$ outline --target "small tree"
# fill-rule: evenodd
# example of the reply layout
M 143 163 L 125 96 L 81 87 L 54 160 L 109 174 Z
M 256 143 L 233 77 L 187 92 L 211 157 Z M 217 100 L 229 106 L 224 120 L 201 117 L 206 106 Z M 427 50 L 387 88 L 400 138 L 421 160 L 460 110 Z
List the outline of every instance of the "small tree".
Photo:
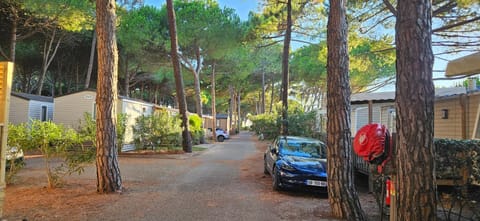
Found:
M 29 125 L 21 125 L 18 127 L 24 127 L 24 131 L 20 133 L 23 129 L 14 130 L 18 132 L 10 134 L 12 142 L 16 142 L 26 149 L 35 149 L 43 153 L 48 185 L 49 188 L 54 188 L 60 186 L 62 183 L 62 176 L 76 172 L 81 173 L 85 164 L 93 161 L 93 150 L 86 149 L 82 144 L 84 140 L 72 129 L 67 129 L 60 125 L 57 125 L 52 122 L 44 122 L 37 120 L 32 120 Z M 55 160 L 59 158 L 63 161 L 58 165 L 55 164 Z M 22 134 L 23 137 L 13 137 Z

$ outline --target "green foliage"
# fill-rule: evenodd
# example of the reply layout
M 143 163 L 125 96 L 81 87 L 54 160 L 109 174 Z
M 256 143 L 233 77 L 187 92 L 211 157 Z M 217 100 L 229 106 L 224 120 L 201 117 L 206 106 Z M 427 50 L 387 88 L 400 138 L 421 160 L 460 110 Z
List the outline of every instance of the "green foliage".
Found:
M 289 114 L 288 119 L 288 126 L 289 134 L 292 135 L 297 136 L 314 137 L 315 120 L 316 114 L 315 112 L 297 112 L 293 114 Z
M 166 147 L 169 148 L 181 145 L 181 133 L 180 120 L 176 117 L 171 117 L 168 112 L 164 111 L 156 112 L 149 116 L 141 116 L 136 119 L 136 123 L 133 127 L 134 141 L 136 149 L 150 149 L 154 150 L 159 149 Z
M 272 139 L 279 134 L 279 126 L 278 128 L 277 123 L 279 116 L 280 115 L 276 114 L 265 113 L 265 114 L 256 115 L 252 116 L 251 115 L 249 119 L 253 122 L 251 129 L 258 135 L 263 133 L 264 138 L 267 139 Z
M 241 30 L 240 19 L 233 9 L 227 8 L 220 8 L 216 1 L 175 1 L 175 9 L 177 17 L 178 38 L 179 44 L 184 52 L 185 56 L 195 56 L 195 52 L 189 50 L 192 48 L 198 47 L 203 49 L 202 53 L 211 54 L 209 55 L 218 58 L 222 57 L 221 53 L 216 56 L 217 50 L 230 44 L 234 43 L 236 38 L 242 37 Z
M 84 112 L 84 120 L 80 121 L 80 125 L 78 131 L 79 135 L 84 142 L 84 144 L 94 146 L 96 145 L 96 122 L 90 113 Z M 121 152 L 121 149 L 124 143 L 127 119 L 128 115 L 121 113 L 117 115 L 116 130 L 117 134 L 116 134 L 118 149 L 119 152 Z
M 124 143 L 125 137 L 126 127 L 128 116 L 128 115 L 124 113 L 121 113 L 117 115 L 116 129 L 116 133 L 117 143 L 118 147 L 117 148 L 119 153 L 120 153 Z
M 322 49 L 327 47 L 324 45 L 321 46 L 318 44 L 303 47 L 299 49 L 292 53 L 291 67 L 292 71 L 292 80 L 297 82 L 304 81 L 306 85 L 310 87 L 315 86 L 326 86 L 326 52 L 324 55 Z
M 152 50 L 156 47 L 162 47 L 166 42 L 166 38 L 161 34 L 162 22 L 162 14 L 158 8 L 151 6 L 144 6 L 137 9 L 134 9 L 120 16 L 120 22 L 118 30 L 118 36 L 119 42 L 126 53 L 133 54 L 145 53 L 148 49 Z
M 473 181 L 480 182 L 480 141 L 476 140 L 464 140 L 442 139 L 435 139 L 435 154 L 437 177 L 441 179 L 449 179 L 461 177 L 464 169 L 467 169 L 469 175 L 468 180 L 469 184 Z
M 201 118 L 197 115 L 190 115 L 189 118 L 189 130 L 192 136 L 192 143 L 195 144 L 200 144 L 200 140 L 203 135 L 204 135 L 204 131 L 202 125 L 202 118 Z
M 91 145 L 95 145 L 96 141 L 96 122 L 95 120 L 90 113 L 85 112 L 83 121 L 80 121 L 80 125 L 78 131 L 80 136 L 81 136 L 86 140 L 84 141 L 89 141 L 93 144 Z
M 312 137 L 316 137 L 315 130 L 315 119 L 316 115 L 315 112 L 308 112 L 306 113 L 298 109 L 294 110 L 289 110 L 288 119 L 289 135 L 297 136 Z M 262 134 L 265 139 L 272 139 L 280 134 L 281 116 L 275 113 L 273 114 L 268 113 L 248 117 L 253 122 L 251 129 L 258 135 Z
M 361 91 L 375 83 L 375 80 L 392 78 L 395 74 L 395 50 L 387 50 L 392 48 L 392 39 L 387 37 L 376 39 L 359 36 L 358 34 L 352 33 L 349 34 L 350 78 L 350 83 L 353 91 Z M 327 48 L 325 43 L 303 46 L 294 52 L 291 60 L 292 78 L 292 82 L 303 82 L 306 87 L 315 87 L 326 88 L 326 80 Z
M 12 124 L 8 124 L 8 131 L 7 146 L 10 147 L 14 147 L 19 151 L 23 151 L 24 153 L 24 147 L 25 147 L 27 142 L 28 142 L 27 138 L 27 134 L 26 125 L 24 124 L 20 124 L 16 125 Z M 9 167 L 6 171 L 6 173 L 5 180 L 7 184 L 13 183 L 16 175 L 19 170 L 24 166 L 24 162 L 18 162 L 13 158 L 8 162 L 7 162 Z
M 54 124 L 53 122 L 44 122 L 37 120 L 32 120 L 29 124 L 11 125 L 11 133 L 8 134 L 8 141 L 10 145 L 14 145 L 24 150 L 37 150 L 41 152 L 45 159 L 45 166 L 48 183 L 49 188 L 59 187 L 62 183 L 62 177 L 69 174 L 83 172 L 84 165 L 93 161 L 95 151 L 91 148 L 87 148 L 82 145 L 85 139 L 74 130 L 65 128 L 61 125 Z M 62 159 L 60 164 L 55 162 L 58 158 Z
M 26 150 L 25 147 L 27 147 L 28 141 L 28 134 L 27 125 L 23 123 L 21 124 L 16 124 L 18 125 L 13 124 L 9 124 L 8 127 L 8 134 L 7 145 L 11 147 L 16 147 L 24 151 Z
M 438 196 L 439 204 L 443 210 L 442 213 L 446 218 L 446 220 L 453 220 L 457 217 L 463 217 L 467 220 L 477 220 L 480 215 L 477 209 L 478 205 L 479 194 L 477 185 L 480 183 L 480 140 L 464 140 L 442 139 L 435 139 L 434 143 L 435 149 L 435 163 L 436 175 L 438 179 L 444 179 L 453 180 L 454 187 L 448 192 L 443 192 Z
M 32 12 L 40 19 L 44 19 L 49 20 L 58 24 L 62 29 L 70 31 L 79 31 L 85 29 L 92 29 L 94 22 L 95 8 L 91 1 L 85 0 L 23 0 L 25 8 Z

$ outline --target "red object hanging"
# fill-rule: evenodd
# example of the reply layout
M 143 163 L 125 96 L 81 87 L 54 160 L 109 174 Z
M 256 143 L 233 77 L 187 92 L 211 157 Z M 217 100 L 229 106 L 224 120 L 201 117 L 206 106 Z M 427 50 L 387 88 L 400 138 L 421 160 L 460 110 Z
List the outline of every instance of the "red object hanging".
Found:
M 385 126 L 377 123 L 369 124 L 362 127 L 356 134 L 353 145 L 355 153 L 362 158 L 367 161 L 371 163 L 377 164 L 381 164 L 388 156 L 390 152 L 385 153 L 386 144 L 386 140 L 389 135 L 388 131 Z M 390 144 L 387 140 L 387 145 L 391 145 Z

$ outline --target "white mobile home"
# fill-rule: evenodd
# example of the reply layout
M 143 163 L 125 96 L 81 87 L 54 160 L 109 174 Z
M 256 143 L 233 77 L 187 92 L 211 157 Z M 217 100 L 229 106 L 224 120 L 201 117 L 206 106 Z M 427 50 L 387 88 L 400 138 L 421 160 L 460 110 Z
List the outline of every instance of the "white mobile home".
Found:
M 27 123 L 31 120 L 35 120 L 48 121 L 53 119 L 54 107 L 54 99 L 51 97 L 42 96 L 24 93 L 15 92 L 11 92 L 10 104 L 9 119 L 10 123 L 17 124 L 23 123 Z
M 95 117 L 96 91 L 92 90 L 85 90 L 61 96 L 55 98 L 55 107 L 57 111 L 55 111 L 53 119 L 55 123 L 59 123 L 71 128 L 78 129 L 82 120 L 84 120 L 84 114 L 88 113 Z M 130 144 L 133 142 L 133 132 L 132 127 L 135 123 L 136 118 L 142 115 L 149 115 L 153 113 L 154 108 L 154 104 L 130 98 L 119 96 L 116 106 L 117 110 L 117 113 L 126 114 L 127 116 L 125 137 L 123 150 L 131 149 L 134 147 Z

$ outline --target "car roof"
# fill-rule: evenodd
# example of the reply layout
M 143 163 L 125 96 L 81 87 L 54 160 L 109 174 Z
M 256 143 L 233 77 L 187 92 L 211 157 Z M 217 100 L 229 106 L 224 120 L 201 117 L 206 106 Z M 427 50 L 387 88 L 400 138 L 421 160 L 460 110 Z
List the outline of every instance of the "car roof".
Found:
M 323 142 L 317 139 L 307 137 L 293 136 L 279 136 L 278 138 L 279 140 L 284 139 L 293 141 L 297 141 L 312 142 L 319 142 L 323 143 Z

